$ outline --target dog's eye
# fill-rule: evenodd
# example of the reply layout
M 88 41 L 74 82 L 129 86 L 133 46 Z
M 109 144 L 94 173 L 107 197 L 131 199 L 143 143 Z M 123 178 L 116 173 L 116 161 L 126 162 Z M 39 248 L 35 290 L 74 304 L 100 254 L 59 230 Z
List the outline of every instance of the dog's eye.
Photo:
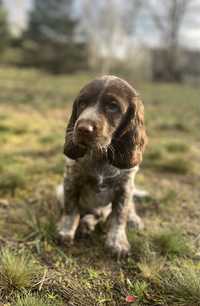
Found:
M 79 108 L 82 109 L 85 107 L 86 103 L 84 100 L 80 100 L 79 103 Z
M 117 102 L 113 100 L 114 101 L 112 101 L 106 105 L 107 112 L 108 111 L 112 113 L 115 113 L 120 111 L 120 108 Z

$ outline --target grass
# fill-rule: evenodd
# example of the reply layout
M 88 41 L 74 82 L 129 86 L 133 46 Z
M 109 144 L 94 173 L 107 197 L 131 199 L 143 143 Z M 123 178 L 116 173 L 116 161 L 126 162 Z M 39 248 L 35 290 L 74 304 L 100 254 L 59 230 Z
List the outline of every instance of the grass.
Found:
M 130 282 L 130 280 L 128 280 L 129 291 L 132 296 L 136 297 L 137 306 L 138 305 L 143 305 L 144 301 L 145 302 L 148 290 L 148 283 L 145 281 L 144 280 L 142 281 L 137 280 L 133 283 Z
M 166 274 L 166 271 L 161 280 L 161 286 L 164 293 L 166 297 L 167 302 L 173 305 L 192 306 L 196 306 L 200 305 L 200 266 L 191 262 L 179 261 L 176 266 L 172 266 Z
M 15 304 L 12 305 L 15 306 L 59 306 L 63 305 L 59 302 L 57 303 L 54 298 L 54 296 L 49 297 L 51 298 L 45 297 L 40 297 L 37 295 L 35 295 L 28 293 L 22 296 L 19 295 L 16 300 Z
M 152 281 L 156 279 L 159 275 L 159 274 L 162 270 L 163 269 L 167 259 L 159 258 L 160 257 L 149 260 L 147 259 L 143 259 L 138 263 L 138 267 L 140 271 L 141 276 L 146 280 Z
M 8 249 L 4 249 L 1 253 L 0 266 L 0 290 L 6 294 L 10 293 L 15 290 L 20 290 L 30 288 L 34 286 L 38 282 L 41 275 L 42 269 L 38 263 L 38 262 L 34 260 L 31 256 L 24 253 L 17 255 L 12 251 Z
M 133 305 L 191 306 L 199 304 L 199 266 L 194 255 L 196 251 L 194 245 L 195 238 L 198 234 L 200 213 L 199 202 L 200 194 L 199 175 L 200 171 L 199 144 L 200 112 L 199 103 L 200 89 L 188 85 L 143 83 L 131 79 L 144 99 L 146 120 L 149 142 L 136 183 L 150 193 L 149 197 L 136 200 L 137 209 L 145 224 L 145 230 L 141 232 L 129 230 L 128 234 L 131 245 L 131 254 L 129 258 L 116 261 L 104 250 L 104 234 L 100 229 L 87 239 L 77 238 L 75 244 L 69 248 L 60 246 L 56 239 L 56 225 L 60 212 L 55 196 L 55 187 L 63 180 L 63 137 L 72 103 L 80 88 L 94 76 L 82 73 L 74 75 L 53 76 L 34 70 L 7 68 L 0 68 L 0 144 L 1 148 L 0 167 L 0 246 L 1 250 L 0 267 L 0 303 L 13 306 L 68 305 L 120 306 L 125 305 L 128 296 L 137 297 Z
M 170 173 L 183 174 L 181 175 L 188 174 L 192 174 L 193 166 L 193 165 L 190 160 L 186 162 L 185 159 L 178 157 L 177 157 L 170 160 L 164 162 L 159 165 L 160 169 L 164 172 L 164 171 Z
M 155 234 L 154 235 L 152 239 L 156 249 L 161 255 L 170 256 L 185 256 L 190 255 L 192 251 L 191 247 L 188 242 L 179 230 L 161 230 L 161 231 Z
M 4 175 L 0 177 L 0 185 L 1 193 L 4 194 L 8 192 L 13 196 L 14 196 L 17 189 L 19 188 L 23 188 L 23 187 L 25 183 L 25 174 L 22 172 L 17 172 L 15 168 L 15 171 L 7 171 L 7 173 L 4 173 Z
M 40 241 L 44 241 L 53 242 L 56 238 L 56 220 L 53 215 L 51 215 L 48 211 L 48 218 L 47 218 L 43 216 L 38 216 L 35 211 L 27 210 L 26 209 L 24 217 L 23 215 L 24 221 L 23 221 L 27 228 L 25 232 L 25 235 L 30 236 L 30 234 L 32 238 L 36 237 Z

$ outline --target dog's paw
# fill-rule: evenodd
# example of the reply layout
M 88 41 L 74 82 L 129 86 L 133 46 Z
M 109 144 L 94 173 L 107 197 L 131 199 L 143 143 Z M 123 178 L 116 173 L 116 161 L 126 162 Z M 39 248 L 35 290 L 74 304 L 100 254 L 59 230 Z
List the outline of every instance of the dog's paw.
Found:
M 74 235 L 72 233 L 64 231 L 65 230 L 61 230 L 59 231 L 58 232 L 58 240 L 61 244 L 68 245 L 73 245 L 74 241 Z
M 143 230 L 144 228 L 144 224 L 141 218 L 136 214 L 130 214 L 128 221 L 128 227 L 131 228 L 138 230 Z
M 63 215 L 59 223 L 57 224 L 57 228 L 58 238 L 59 242 L 66 245 L 72 245 L 73 243 L 76 230 L 76 229 L 74 226 L 74 220 L 68 216 L 67 216 Z
M 96 225 L 98 221 L 97 220 L 93 214 L 88 214 L 86 215 L 82 218 L 80 222 L 80 226 L 79 230 L 82 235 L 88 235 L 92 233 L 95 229 Z
M 130 246 L 126 236 L 126 234 L 122 235 L 113 235 L 112 237 L 108 237 L 106 241 L 106 246 L 112 253 L 112 254 L 117 256 L 117 258 L 128 256 L 130 252 Z

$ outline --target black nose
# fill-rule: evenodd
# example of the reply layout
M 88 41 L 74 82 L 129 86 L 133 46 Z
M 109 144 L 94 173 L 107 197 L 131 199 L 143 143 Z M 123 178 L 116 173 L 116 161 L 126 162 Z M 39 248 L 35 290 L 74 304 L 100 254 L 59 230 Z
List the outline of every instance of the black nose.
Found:
M 90 122 L 80 121 L 77 125 L 77 130 L 80 135 L 87 136 L 92 136 L 94 132 L 95 128 L 93 124 Z

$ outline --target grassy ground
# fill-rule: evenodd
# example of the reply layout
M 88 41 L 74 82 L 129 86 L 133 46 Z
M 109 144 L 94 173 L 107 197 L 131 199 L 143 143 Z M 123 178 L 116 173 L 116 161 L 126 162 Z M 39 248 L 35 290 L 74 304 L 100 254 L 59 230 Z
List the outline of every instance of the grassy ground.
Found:
M 52 77 L 33 70 L 18 70 L 0 68 L 0 146 L 1 150 L 0 161 L 0 252 L 0 302 L 9 306 L 114 305 L 175 305 L 196 306 L 200 305 L 200 265 L 198 253 L 200 246 L 199 237 L 200 201 L 200 132 L 200 90 L 192 87 L 167 84 L 152 84 L 136 83 L 135 85 L 145 100 L 146 120 L 149 137 L 149 143 L 140 172 L 136 182 L 151 193 L 149 197 L 137 202 L 138 212 L 143 217 L 146 227 L 142 232 L 129 231 L 128 235 L 132 248 L 132 255 L 128 258 L 116 262 L 103 247 L 104 235 L 102 228 L 98 228 L 94 235 L 87 239 L 78 239 L 73 247 L 64 248 L 57 245 L 55 224 L 60 215 L 54 193 L 55 186 L 62 180 L 63 164 L 62 150 L 64 131 L 73 98 L 82 85 L 91 78 L 87 75 Z

